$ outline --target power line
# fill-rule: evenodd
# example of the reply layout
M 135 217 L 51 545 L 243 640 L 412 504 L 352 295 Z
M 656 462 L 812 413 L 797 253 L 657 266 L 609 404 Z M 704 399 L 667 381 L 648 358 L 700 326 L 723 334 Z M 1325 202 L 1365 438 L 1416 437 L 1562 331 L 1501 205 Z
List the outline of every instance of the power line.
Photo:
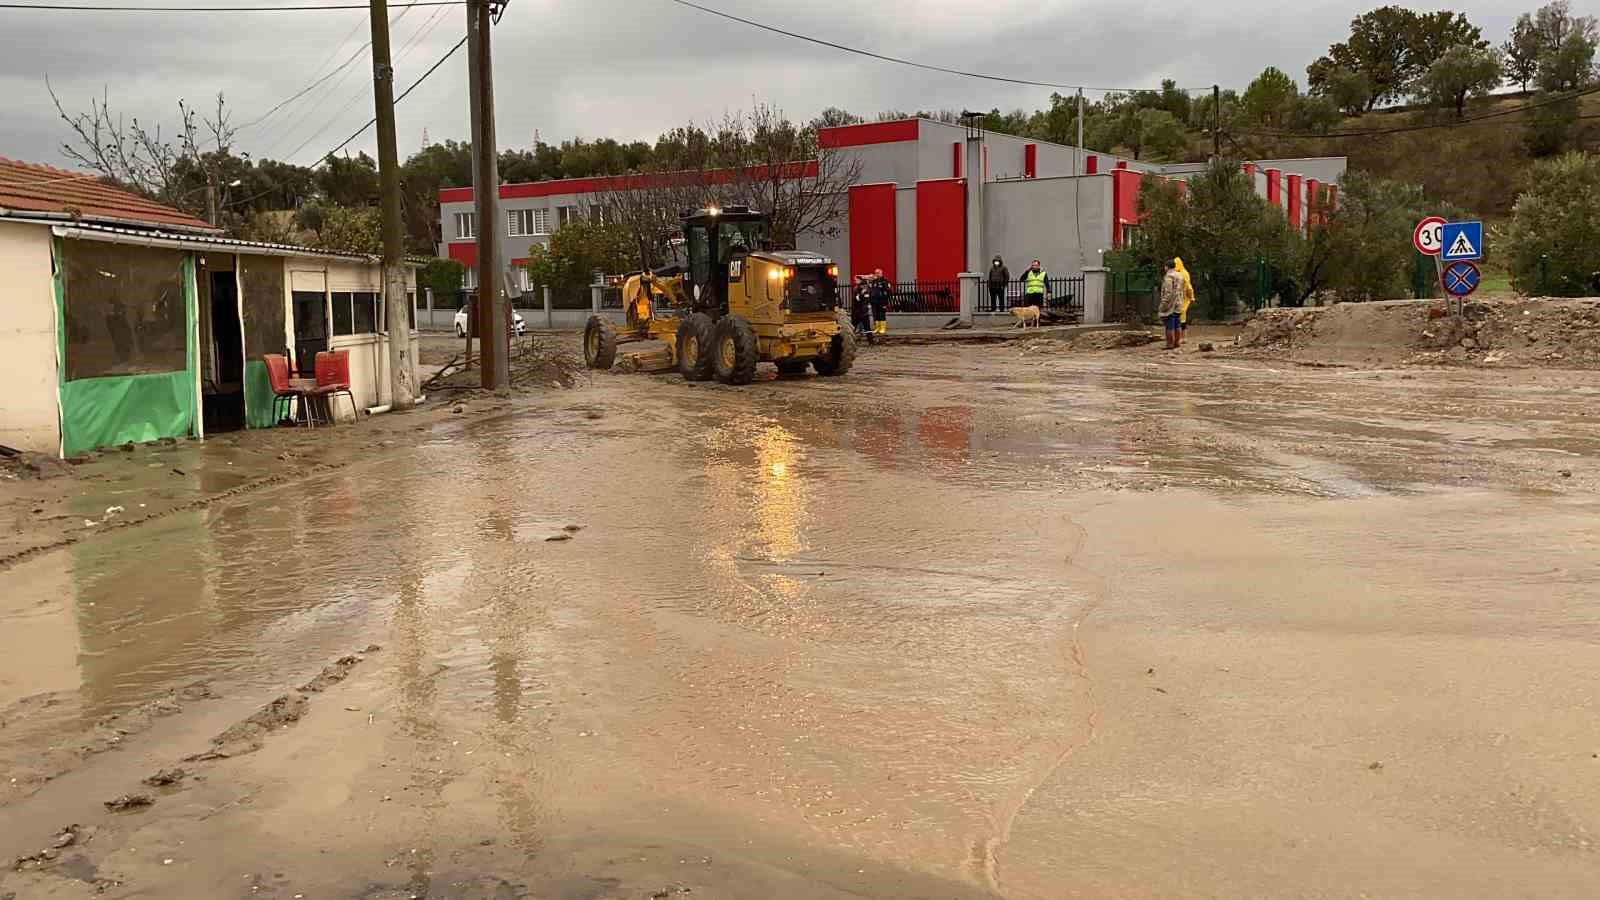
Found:
M 336 68 L 317 78 L 299 91 L 270 109 L 261 116 L 238 127 L 238 130 L 248 129 L 268 119 L 282 108 L 303 96 L 318 86 L 353 64 L 370 45 L 370 41 L 364 44 L 353 54 Z
M 248 12 L 261 12 L 361 10 L 371 9 L 369 4 L 291 5 L 283 6 L 124 6 L 99 5 L 89 6 L 40 3 L 0 3 L 0 9 L 92 12 L 221 12 L 225 13 Z M 466 0 L 409 0 L 405 2 L 388 4 L 390 9 L 441 6 L 466 6 Z
M 467 42 L 467 37 L 463 36 L 457 43 L 399 95 L 395 97 L 396 105 L 407 96 L 461 48 Z M 321 156 L 319 160 L 325 160 L 355 140 L 376 122 L 375 116 L 338 145 Z
M 799 33 L 738 16 L 716 9 L 685 0 L 669 0 L 673 3 L 769 32 L 848 53 L 864 56 L 886 62 L 977 79 L 1029 86 L 1111 93 L 1128 92 L 1151 89 L 1115 88 L 1100 88 L 1039 81 L 967 71 L 924 63 L 874 52 Z M 1201 89 L 1181 89 L 1187 92 Z
M 300 151 L 318 139 L 332 127 L 353 107 L 362 100 L 370 96 L 367 86 L 360 86 L 349 98 L 324 124 L 313 132 L 292 151 L 286 155 L 286 159 L 292 160 L 299 155 Z M 419 26 L 413 35 L 418 41 L 405 48 L 393 59 L 391 66 L 397 68 L 420 43 L 420 39 L 425 38 L 439 23 L 430 19 Z M 406 13 L 402 12 L 393 22 L 397 24 Z M 442 11 L 436 11 L 433 18 L 437 18 Z

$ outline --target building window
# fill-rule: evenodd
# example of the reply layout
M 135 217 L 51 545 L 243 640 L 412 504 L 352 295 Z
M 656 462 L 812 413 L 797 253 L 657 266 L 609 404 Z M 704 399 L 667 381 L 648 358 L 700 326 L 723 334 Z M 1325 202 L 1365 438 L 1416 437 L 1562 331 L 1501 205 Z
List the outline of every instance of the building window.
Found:
M 474 239 L 476 235 L 476 213 L 456 213 L 455 218 L 455 232 L 458 239 Z
M 513 237 L 549 234 L 549 209 L 521 209 L 508 211 L 508 228 L 507 235 Z
M 334 336 L 354 335 L 375 333 L 379 331 L 378 324 L 380 309 L 379 295 L 375 292 L 334 292 L 332 296 Z
M 477 286 L 477 281 L 478 273 L 476 265 L 466 267 L 463 278 L 462 286 L 464 290 L 475 290 Z
M 558 227 L 564 227 L 580 218 L 580 208 L 576 206 L 564 206 L 557 209 L 558 215 Z
M 519 282 L 519 287 L 523 292 L 527 292 L 531 290 L 530 275 L 529 271 L 524 268 L 519 268 L 518 272 Z
M 606 220 L 605 212 L 603 206 L 598 204 L 592 204 L 589 208 L 589 218 L 597 224 L 604 224 Z

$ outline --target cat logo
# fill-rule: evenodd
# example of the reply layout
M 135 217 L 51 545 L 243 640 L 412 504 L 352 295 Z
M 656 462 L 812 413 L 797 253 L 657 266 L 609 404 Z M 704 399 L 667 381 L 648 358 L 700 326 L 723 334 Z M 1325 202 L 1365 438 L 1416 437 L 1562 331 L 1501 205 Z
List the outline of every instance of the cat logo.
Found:
M 742 280 L 743 274 L 743 266 L 744 260 L 741 258 L 732 261 L 729 266 L 729 281 Z

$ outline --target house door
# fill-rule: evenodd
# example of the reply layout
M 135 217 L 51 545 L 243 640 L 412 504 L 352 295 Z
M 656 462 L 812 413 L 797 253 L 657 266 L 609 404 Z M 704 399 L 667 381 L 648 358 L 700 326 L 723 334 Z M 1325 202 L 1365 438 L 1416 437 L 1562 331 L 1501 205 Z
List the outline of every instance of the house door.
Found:
M 294 291 L 292 295 L 293 301 L 295 345 L 296 353 L 295 361 L 297 370 L 308 378 L 313 374 L 316 354 L 328 350 L 328 328 L 325 296 L 322 292 Z
M 204 401 L 205 431 L 209 433 L 241 428 L 245 425 L 244 370 L 244 356 L 236 277 L 234 271 L 215 271 L 210 273 L 210 335 L 212 356 L 215 366 L 215 381 L 209 385 Z

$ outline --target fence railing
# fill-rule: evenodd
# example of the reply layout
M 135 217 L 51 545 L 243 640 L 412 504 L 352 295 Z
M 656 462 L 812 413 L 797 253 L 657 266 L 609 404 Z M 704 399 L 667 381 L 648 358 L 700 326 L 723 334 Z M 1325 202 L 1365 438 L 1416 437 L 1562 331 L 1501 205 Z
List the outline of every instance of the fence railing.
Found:
M 1148 324 L 1154 321 L 1158 305 L 1158 293 L 1160 281 L 1160 271 L 1154 268 L 1108 272 L 1105 296 L 1105 321 L 1138 324 Z
M 1081 317 L 1084 299 L 1084 277 L 1080 276 L 1052 277 L 1047 279 L 1044 308 L 1048 311 L 1068 316 L 1075 315 Z M 1026 292 L 1026 280 L 1018 279 L 999 286 L 986 281 L 981 284 L 974 313 L 1003 313 L 1014 307 L 1033 304 Z
M 892 283 L 888 309 L 889 313 L 947 313 L 954 315 L 960 312 L 960 282 L 956 280 L 918 280 Z

